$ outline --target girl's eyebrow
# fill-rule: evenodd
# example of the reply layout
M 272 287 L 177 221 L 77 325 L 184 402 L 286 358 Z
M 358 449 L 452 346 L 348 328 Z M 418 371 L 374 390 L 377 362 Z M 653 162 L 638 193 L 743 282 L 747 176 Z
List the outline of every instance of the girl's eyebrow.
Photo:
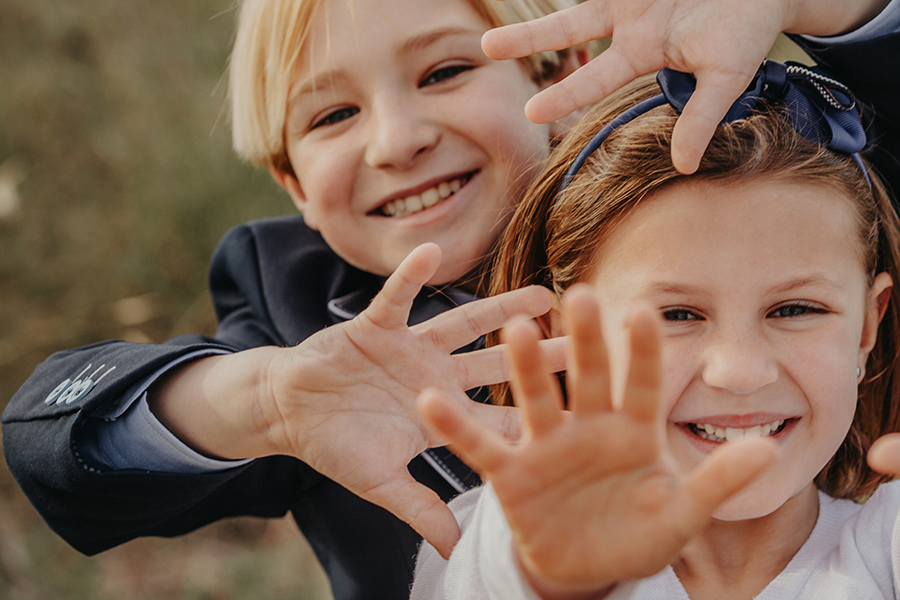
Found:
M 823 274 L 815 274 L 807 276 L 797 277 L 772 286 L 765 290 L 766 295 L 786 293 L 810 286 L 823 287 L 838 290 L 843 288 L 836 282 Z M 661 281 L 651 283 L 638 290 L 634 297 L 643 297 L 656 294 L 666 294 L 696 296 L 704 293 L 704 287 L 690 284 Z
M 843 287 L 825 275 L 811 275 L 811 276 L 795 278 L 771 287 L 768 291 L 770 293 L 784 293 L 793 291 L 808 286 L 819 286 L 839 290 Z
M 663 282 L 652 282 L 640 288 L 634 296 L 634 298 L 643 298 L 659 294 L 665 294 L 695 296 L 705 293 L 702 287 L 694 285 L 661 281 Z

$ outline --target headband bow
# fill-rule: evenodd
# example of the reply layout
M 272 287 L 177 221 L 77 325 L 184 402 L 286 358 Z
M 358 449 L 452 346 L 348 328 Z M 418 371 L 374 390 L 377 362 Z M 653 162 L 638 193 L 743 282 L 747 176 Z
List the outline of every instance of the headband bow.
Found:
M 858 154 L 866 144 L 866 137 L 856 106 L 856 99 L 850 90 L 841 83 L 818 72 L 794 63 L 783 64 L 766 59 L 757 71 L 747 89 L 733 104 L 723 119 L 724 124 L 747 118 L 761 100 L 781 105 L 788 120 L 803 137 L 837 152 L 851 155 L 860 167 L 870 187 L 868 174 Z M 668 103 L 680 113 L 696 89 L 696 78 L 691 74 L 665 69 L 658 73 L 657 80 L 662 93 L 638 104 L 621 114 L 599 131 L 581 151 L 565 174 L 560 190 L 561 195 L 587 159 L 615 129 L 656 107 Z

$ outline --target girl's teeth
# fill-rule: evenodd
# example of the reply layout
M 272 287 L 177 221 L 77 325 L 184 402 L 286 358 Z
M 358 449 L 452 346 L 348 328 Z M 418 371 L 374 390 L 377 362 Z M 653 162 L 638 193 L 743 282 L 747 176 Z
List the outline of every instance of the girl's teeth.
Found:
M 446 182 L 442 182 L 436 186 L 418 195 L 414 195 L 404 198 L 394 200 L 387 203 L 383 206 L 382 210 L 385 215 L 393 217 L 400 216 L 406 216 L 434 206 L 460 189 L 466 180 L 461 178 Z
M 718 428 L 709 424 L 691 424 L 692 430 L 701 438 L 721 443 L 726 441 L 733 442 L 745 439 L 750 439 L 768 436 L 779 431 L 784 423 L 784 420 L 779 420 L 768 424 L 760 425 L 744 429 L 738 428 Z

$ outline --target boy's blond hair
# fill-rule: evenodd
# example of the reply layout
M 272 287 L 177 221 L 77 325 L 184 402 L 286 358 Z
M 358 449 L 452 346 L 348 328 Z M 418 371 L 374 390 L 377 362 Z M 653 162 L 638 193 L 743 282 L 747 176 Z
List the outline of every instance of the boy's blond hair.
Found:
M 238 15 L 236 38 L 230 61 L 229 96 L 231 104 L 233 147 L 240 156 L 261 166 L 268 166 L 287 173 L 292 173 L 285 149 L 284 131 L 289 91 L 296 64 L 323 0 L 243 0 Z M 467 0 L 489 25 L 493 27 L 534 19 L 575 4 L 575 0 Z M 560 69 L 567 51 L 536 54 L 522 60 L 523 68 L 537 82 L 552 78 Z

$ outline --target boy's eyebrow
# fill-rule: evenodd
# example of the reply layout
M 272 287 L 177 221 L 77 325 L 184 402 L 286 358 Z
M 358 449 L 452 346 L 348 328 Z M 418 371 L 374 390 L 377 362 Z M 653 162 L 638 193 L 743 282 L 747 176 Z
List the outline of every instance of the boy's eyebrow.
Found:
M 450 26 L 430 31 L 409 38 L 398 48 L 401 55 L 413 53 L 424 49 L 447 37 L 467 35 L 477 37 L 480 45 L 480 39 L 484 32 L 481 31 L 454 26 Z M 349 79 L 348 74 L 342 70 L 318 74 L 290 92 L 289 104 L 295 102 L 298 98 L 312 93 L 317 89 L 321 88 L 326 80 L 330 84 L 340 83 Z
M 293 104 L 298 98 L 312 93 L 317 89 L 324 87 L 323 82 L 326 81 L 330 84 L 340 83 L 350 79 L 345 71 L 339 70 L 320 74 L 306 81 L 300 86 L 292 90 L 289 97 L 289 104 Z
M 422 50 L 444 38 L 449 36 L 464 35 L 469 35 L 478 36 L 479 41 L 484 32 L 474 30 L 455 26 L 446 27 L 426 32 L 422 34 L 416 35 L 406 40 L 400 47 L 400 54 L 407 54 Z

